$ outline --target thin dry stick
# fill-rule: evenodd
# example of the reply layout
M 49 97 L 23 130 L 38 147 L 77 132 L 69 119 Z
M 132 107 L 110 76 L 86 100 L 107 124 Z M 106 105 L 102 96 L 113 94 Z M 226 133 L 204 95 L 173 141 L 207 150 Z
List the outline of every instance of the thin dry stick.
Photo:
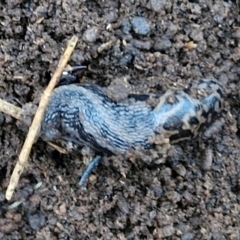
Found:
M 1 99 L 0 100 L 0 112 L 3 112 L 10 115 L 11 116 L 19 120 L 22 120 L 23 118 L 23 113 L 22 109 L 16 106 Z
M 6 200 L 10 200 L 18 183 L 20 176 L 24 169 L 27 163 L 28 158 L 33 144 L 37 136 L 45 110 L 50 98 L 52 92 L 57 82 L 61 75 L 63 70 L 67 63 L 75 47 L 78 40 L 77 36 L 73 36 L 70 40 L 66 49 L 60 60 L 56 70 L 52 77 L 50 82 L 48 86 L 45 90 L 42 96 L 40 101 L 39 106 L 33 120 L 21 151 L 17 162 L 11 177 L 6 193 Z

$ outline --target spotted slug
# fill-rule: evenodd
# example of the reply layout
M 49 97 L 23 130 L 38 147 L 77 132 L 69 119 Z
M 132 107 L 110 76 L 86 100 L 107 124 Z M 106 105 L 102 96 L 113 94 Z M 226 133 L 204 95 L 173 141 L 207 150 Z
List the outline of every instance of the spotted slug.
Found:
M 140 147 L 146 150 L 154 146 L 149 139 L 153 137 L 157 134 L 161 134 L 166 137 L 169 138 L 170 142 L 174 143 L 195 137 L 203 127 L 211 123 L 215 115 L 222 110 L 223 96 L 221 87 L 215 79 L 201 79 L 191 87 L 202 97 L 199 99 L 195 98 L 183 90 L 177 91 L 169 90 L 159 98 L 156 106 L 151 106 L 139 96 L 134 96 L 134 101 L 116 102 L 109 98 L 106 94 L 105 90 L 99 86 L 91 84 L 74 84 L 59 86 L 53 92 L 45 113 L 41 128 L 41 137 L 46 141 L 62 141 L 66 143 L 73 143 L 82 146 L 87 146 L 98 152 L 118 154 L 122 154 L 132 149 Z

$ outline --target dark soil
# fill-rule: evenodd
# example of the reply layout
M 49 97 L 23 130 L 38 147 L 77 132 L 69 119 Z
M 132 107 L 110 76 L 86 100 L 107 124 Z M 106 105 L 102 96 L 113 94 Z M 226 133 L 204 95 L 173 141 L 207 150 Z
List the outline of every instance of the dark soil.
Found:
M 34 146 L 31 152 L 29 164 L 22 175 L 12 202 L 5 201 L 5 193 L 10 177 L 27 132 L 18 121 L 4 114 L 0 114 L 0 239 L 161 239 L 240 239 L 240 155 L 239 151 L 240 141 L 240 106 L 239 83 L 240 71 L 239 65 L 240 55 L 240 14 L 235 1 L 209 0 L 148 0 L 97 1 L 63 0 L 3 0 L 0 4 L 0 98 L 21 107 L 28 102 L 38 105 L 40 95 L 47 84 L 68 41 L 74 33 L 79 36 L 79 40 L 71 60 L 70 65 L 87 64 L 86 81 L 106 86 L 116 79 L 127 78 L 138 92 L 164 92 L 168 89 L 181 89 L 193 81 L 205 77 L 213 76 L 223 85 L 226 98 L 224 110 L 214 126 L 203 136 L 183 144 L 174 146 L 170 149 L 167 160 L 160 164 L 148 164 L 142 160 L 135 161 L 117 157 L 106 158 L 90 178 L 84 190 L 77 187 L 78 176 L 85 167 L 79 150 L 65 156 L 61 154 L 40 139 Z

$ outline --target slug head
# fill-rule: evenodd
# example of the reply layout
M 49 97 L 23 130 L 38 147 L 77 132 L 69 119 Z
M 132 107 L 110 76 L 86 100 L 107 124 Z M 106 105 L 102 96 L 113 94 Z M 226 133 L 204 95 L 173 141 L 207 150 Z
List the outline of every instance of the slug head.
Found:
M 85 71 L 87 67 L 85 66 L 74 66 L 67 69 L 64 69 L 64 70 L 61 77 L 60 77 L 59 81 L 57 85 L 57 87 L 64 85 L 74 84 L 75 83 L 79 83 L 79 79 L 81 79 L 82 78 Z

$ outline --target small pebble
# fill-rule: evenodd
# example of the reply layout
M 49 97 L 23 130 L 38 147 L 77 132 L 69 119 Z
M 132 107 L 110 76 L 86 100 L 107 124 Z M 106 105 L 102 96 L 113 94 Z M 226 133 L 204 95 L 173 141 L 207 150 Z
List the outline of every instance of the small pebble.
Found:
M 168 39 L 163 39 L 165 38 L 161 39 L 160 40 L 160 41 L 155 42 L 154 47 L 155 50 L 166 50 L 170 48 L 172 44 L 170 40 Z
M 175 230 L 173 226 L 171 225 L 166 225 L 168 226 L 164 226 L 163 228 L 157 228 L 153 231 L 153 235 L 158 239 L 161 239 L 172 236 L 174 234 Z
M 130 30 L 131 30 L 131 26 L 128 19 L 124 18 L 123 20 L 122 18 L 122 25 L 121 23 L 122 27 L 122 32 L 125 34 L 129 34 Z
M 98 30 L 96 27 L 93 27 L 88 29 L 84 32 L 83 36 L 83 40 L 86 42 L 91 42 L 89 43 L 95 42 L 97 38 Z
M 208 148 L 206 150 L 205 148 L 204 155 L 204 156 L 202 168 L 205 170 L 210 170 L 212 165 L 213 157 L 212 149 Z
M 133 57 L 133 55 L 128 53 L 124 55 L 123 55 L 120 60 L 120 65 L 124 66 L 128 64 L 132 61 Z
M 134 17 L 131 21 L 132 26 L 134 31 L 135 31 L 136 34 L 143 35 L 147 35 L 150 31 L 150 25 L 147 20 L 143 17 Z
M 238 40 L 240 40 L 240 29 L 238 28 L 232 33 L 232 37 Z
M 117 13 L 113 12 L 109 12 L 109 13 L 105 15 L 105 19 L 110 23 L 117 21 L 118 17 Z
M 202 41 L 204 37 L 203 34 L 203 32 L 198 29 L 193 29 L 195 30 L 192 30 L 191 34 L 190 32 L 190 37 L 196 42 Z
M 187 171 L 185 167 L 181 164 L 179 164 L 175 166 L 174 169 L 180 176 L 184 177 L 185 176 Z
M 190 240 L 194 239 L 194 235 L 192 233 L 188 232 L 184 234 L 181 238 L 181 240 Z
M 164 7 L 167 3 L 167 0 L 150 0 L 150 2 L 152 10 L 156 12 L 160 12 Z
M 151 188 L 154 193 L 155 197 L 158 198 L 162 197 L 163 193 L 163 188 L 159 185 L 152 185 Z
M 151 46 L 151 42 L 149 41 L 144 41 L 133 39 L 132 41 L 132 45 L 137 48 L 139 49 L 150 50 Z
M 30 215 L 32 214 L 30 214 L 27 216 L 28 222 L 31 228 L 35 230 L 39 229 L 44 226 L 44 225 L 46 221 L 46 220 L 45 216 L 41 213 L 37 213 L 35 214 Z
M 129 205 L 125 198 L 123 197 L 119 197 L 118 202 L 117 200 L 117 205 L 122 213 L 125 214 L 129 214 Z

